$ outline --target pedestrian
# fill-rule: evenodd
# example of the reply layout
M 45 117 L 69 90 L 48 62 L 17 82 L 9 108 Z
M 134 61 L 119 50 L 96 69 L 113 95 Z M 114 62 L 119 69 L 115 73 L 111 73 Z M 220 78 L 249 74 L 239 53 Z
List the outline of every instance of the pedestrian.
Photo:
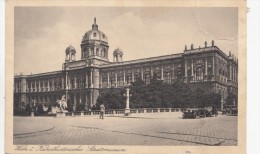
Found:
M 100 106 L 100 119 L 104 119 L 105 107 L 103 104 L 103 102 Z

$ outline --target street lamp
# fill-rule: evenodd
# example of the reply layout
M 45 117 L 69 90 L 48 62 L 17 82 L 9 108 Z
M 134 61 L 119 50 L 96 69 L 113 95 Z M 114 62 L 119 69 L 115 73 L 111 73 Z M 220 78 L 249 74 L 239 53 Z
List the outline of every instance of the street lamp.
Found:
M 130 113 L 129 100 L 129 99 L 132 95 L 128 92 L 130 91 L 129 84 L 128 84 L 124 87 L 126 87 L 126 93 L 123 95 L 126 96 L 126 102 L 125 115 L 129 115 Z

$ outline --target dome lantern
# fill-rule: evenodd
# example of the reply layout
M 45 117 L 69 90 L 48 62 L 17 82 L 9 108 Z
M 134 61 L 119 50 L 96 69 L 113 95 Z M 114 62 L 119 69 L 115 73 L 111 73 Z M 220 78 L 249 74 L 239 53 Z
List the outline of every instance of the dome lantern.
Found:
M 65 51 L 66 55 L 65 62 L 69 62 L 74 61 L 76 60 L 75 56 L 76 58 L 76 51 L 74 47 L 70 45 L 71 46 L 67 47 Z

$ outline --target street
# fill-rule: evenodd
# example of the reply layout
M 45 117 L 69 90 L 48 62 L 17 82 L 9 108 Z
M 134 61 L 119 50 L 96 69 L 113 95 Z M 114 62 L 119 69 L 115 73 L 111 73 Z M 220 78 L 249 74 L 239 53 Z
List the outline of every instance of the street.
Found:
M 98 116 L 79 117 L 68 117 L 64 118 L 48 117 L 14 117 L 14 144 L 54 144 L 58 145 L 62 144 L 75 145 L 154 145 L 187 145 L 191 146 L 195 145 L 216 146 L 230 146 L 237 145 L 237 116 L 220 115 L 216 117 L 212 117 L 192 119 L 182 119 L 182 112 L 176 113 L 159 113 L 133 114 L 128 117 L 121 117 L 105 116 L 104 120 L 100 120 Z

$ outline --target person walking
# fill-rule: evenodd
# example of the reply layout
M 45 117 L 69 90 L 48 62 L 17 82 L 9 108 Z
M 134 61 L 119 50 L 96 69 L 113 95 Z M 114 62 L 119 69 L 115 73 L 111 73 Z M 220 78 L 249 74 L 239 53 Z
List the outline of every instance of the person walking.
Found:
M 105 105 L 104 107 L 103 102 L 100 106 L 100 119 L 104 119 L 105 109 Z

